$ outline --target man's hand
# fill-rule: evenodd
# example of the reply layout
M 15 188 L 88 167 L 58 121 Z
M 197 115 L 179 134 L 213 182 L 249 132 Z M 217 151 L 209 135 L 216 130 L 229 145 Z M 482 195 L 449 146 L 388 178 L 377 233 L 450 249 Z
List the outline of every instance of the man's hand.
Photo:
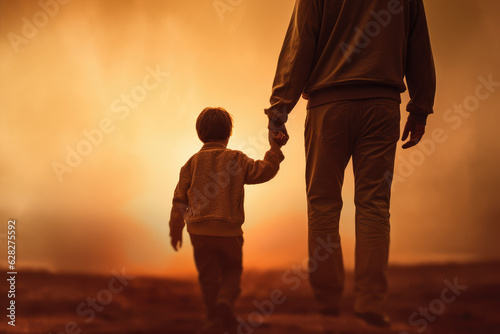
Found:
M 275 145 L 279 148 L 283 147 L 288 142 L 289 138 L 288 134 L 286 132 L 269 130 L 269 141 L 271 146 Z
M 268 125 L 268 129 L 274 131 L 281 131 L 285 133 L 286 135 L 286 131 L 285 122 L 286 124 L 288 118 L 288 114 L 284 110 L 280 111 L 275 108 L 271 108 L 273 109 L 266 109 L 265 112 L 268 117 L 269 121 Z
M 182 244 L 182 230 L 179 232 L 177 232 L 171 233 L 171 244 L 174 250 L 177 251 L 181 248 Z
M 425 125 L 416 123 L 410 120 L 407 120 L 403 133 L 402 137 L 402 141 L 406 141 L 409 135 L 410 135 L 410 140 L 403 145 L 403 149 L 407 149 L 416 145 L 420 142 L 425 132 Z

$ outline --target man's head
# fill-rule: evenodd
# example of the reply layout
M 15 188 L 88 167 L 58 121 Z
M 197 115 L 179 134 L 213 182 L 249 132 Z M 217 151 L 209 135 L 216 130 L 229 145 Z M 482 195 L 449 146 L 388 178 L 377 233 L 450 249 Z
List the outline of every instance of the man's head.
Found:
M 196 128 L 198 136 L 203 143 L 228 140 L 232 133 L 233 123 L 232 116 L 223 108 L 209 108 L 204 109 L 197 118 L 196 124 Z

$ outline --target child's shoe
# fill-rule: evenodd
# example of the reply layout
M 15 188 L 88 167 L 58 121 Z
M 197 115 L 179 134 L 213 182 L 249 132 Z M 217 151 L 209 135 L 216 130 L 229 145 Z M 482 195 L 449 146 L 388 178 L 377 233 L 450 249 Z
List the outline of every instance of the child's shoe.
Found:
M 215 318 L 206 321 L 206 322 L 197 332 L 197 334 L 224 334 L 225 327 L 221 319 Z
M 235 333 L 238 325 L 237 321 L 230 306 L 224 303 L 218 303 L 215 307 L 213 312 L 215 319 L 219 319 L 222 323 L 224 327 L 225 333 L 231 334 Z

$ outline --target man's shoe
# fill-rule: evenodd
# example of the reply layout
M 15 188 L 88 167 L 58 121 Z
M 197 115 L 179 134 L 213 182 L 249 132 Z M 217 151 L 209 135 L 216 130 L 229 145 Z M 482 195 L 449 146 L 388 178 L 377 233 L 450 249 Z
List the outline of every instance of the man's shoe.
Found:
M 363 320 L 367 323 L 373 326 L 386 328 L 390 327 L 391 323 L 390 324 L 390 319 L 387 315 L 383 314 L 374 313 L 370 312 L 365 312 L 367 313 L 355 313 L 355 316 Z
M 320 312 L 323 316 L 338 317 L 340 313 L 340 311 L 338 307 L 327 307 L 321 309 Z

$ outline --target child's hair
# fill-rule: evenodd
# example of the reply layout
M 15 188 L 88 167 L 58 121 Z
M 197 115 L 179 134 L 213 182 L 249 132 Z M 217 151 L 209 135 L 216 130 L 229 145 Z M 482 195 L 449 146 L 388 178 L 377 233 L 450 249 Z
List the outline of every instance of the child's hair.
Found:
M 203 110 L 198 117 L 196 123 L 196 128 L 198 136 L 202 142 L 206 143 L 215 141 L 228 139 L 232 135 L 233 121 L 232 116 L 222 107 L 212 108 L 208 107 Z

